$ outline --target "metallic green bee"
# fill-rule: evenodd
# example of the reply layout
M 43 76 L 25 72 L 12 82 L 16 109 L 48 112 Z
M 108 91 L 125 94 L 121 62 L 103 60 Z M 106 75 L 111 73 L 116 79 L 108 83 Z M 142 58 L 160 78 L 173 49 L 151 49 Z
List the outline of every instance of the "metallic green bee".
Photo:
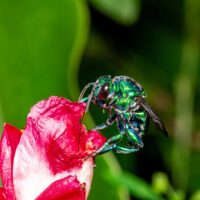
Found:
M 101 108 L 109 112 L 109 116 L 105 123 L 101 124 L 92 130 L 100 130 L 112 125 L 114 121 L 116 121 L 119 133 L 108 139 L 103 146 L 96 151 L 92 156 L 114 150 L 118 153 L 125 153 L 125 154 L 138 151 L 139 149 L 143 147 L 142 136 L 144 135 L 149 117 L 154 123 L 163 133 L 167 135 L 167 132 L 163 124 L 158 117 L 152 110 L 150 106 L 146 103 L 145 99 L 146 95 L 142 86 L 133 79 L 126 76 L 116 76 L 112 79 L 110 75 L 106 76 L 103 76 L 97 79 L 96 82 L 87 84 L 82 91 L 79 98 L 79 102 L 87 102 L 86 109 L 86 113 L 88 110 L 91 102 L 97 105 Z M 127 136 L 127 146 L 122 146 L 118 144 L 122 140 L 123 136 Z M 92 89 L 88 97 L 83 98 L 86 91 L 92 85 Z

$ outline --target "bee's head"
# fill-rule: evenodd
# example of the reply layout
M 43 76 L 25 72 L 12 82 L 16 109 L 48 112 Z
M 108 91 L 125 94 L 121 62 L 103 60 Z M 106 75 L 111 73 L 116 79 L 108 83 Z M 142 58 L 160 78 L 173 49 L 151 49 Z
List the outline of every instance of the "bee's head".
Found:
M 112 82 L 111 76 L 107 75 L 108 76 L 103 76 L 96 80 L 98 81 L 95 82 L 94 89 L 94 94 L 92 95 L 98 99 L 103 100 L 107 100 L 109 98 L 113 91 Z

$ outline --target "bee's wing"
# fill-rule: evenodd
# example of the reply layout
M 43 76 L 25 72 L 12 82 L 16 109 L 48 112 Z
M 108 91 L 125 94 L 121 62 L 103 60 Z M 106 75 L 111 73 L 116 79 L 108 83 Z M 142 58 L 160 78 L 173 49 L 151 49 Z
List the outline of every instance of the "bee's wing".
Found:
M 157 127 L 168 137 L 168 133 L 164 125 L 161 121 L 157 115 L 147 103 L 144 99 L 145 98 L 138 98 L 140 97 L 136 98 L 136 102 L 145 110 L 148 115 L 152 120 Z

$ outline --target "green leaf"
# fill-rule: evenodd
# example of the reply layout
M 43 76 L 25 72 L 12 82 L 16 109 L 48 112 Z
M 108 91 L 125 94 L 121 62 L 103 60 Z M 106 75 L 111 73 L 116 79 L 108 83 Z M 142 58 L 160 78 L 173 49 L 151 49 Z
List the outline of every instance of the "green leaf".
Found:
M 0 104 L 0 137 L 3 130 L 3 125 L 4 121 L 3 117 L 2 108 L 1 101 Z
M 149 184 L 142 179 L 132 174 L 125 172 L 120 175 L 113 174 L 110 176 L 107 174 L 105 177 L 108 181 L 109 179 L 111 184 L 115 184 L 123 186 L 127 188 L 133 196 L 141 199 L 156 200 L 162 200 L 163 198 L 158 195 L 154 192 Z
M 162 193 L 166 194 L 168 190 L 168 189 L 170 186 L 168 178 L 166 174 L 162 172 L 157 172 L 153 174 L 152 183 L 152 187 L 155 192 L 159 194 L 163 194 Z
M 88 27 L 87 24 L 87 18 L 85 9 L 80 0 L 64 0 L 52 1 L 54 0 L 42 1 L 37 0 L 31 1 L 21 0 L 17 2 L 13 0 L 8 1 L 4 0 L 0 2 L 0 45 L 0 83 L 1 87 L 0 94 L 0 98 L 2 105 L 2 111 L 6 121 L 20 127 L 24 127 L 26 116 L 31 106 L 40 100 L 52 95 L 63 96 L 69 98 L 70 96 L 69 87 L 72 92 L 74 88 L 73 82 L 69 85 L 68 72 L 73 68 L 75 70 L 83 50 L 84 42 Z
M 185 200 L 185 193 L 183 191 L 179 190 L 177 191 L 173 191 L 169 192 L 169 194 L 168 195 L 170 200 Z
M 90 0 L 90 1 L 94 7 L 115 21 L 123 25 L 130 25 L 132 24 L 138 19 L 140 11 L 140 0 L 98 0 Z
M 111 177 L 113 173 L 118 174 L 116 175 L 121 174 L 121 170 L 119 164 L 114 155 L 115 154 L 109 153 L 110 154 L 105 154 L 102 156 L 97 157 L 96 162 L 96 167 L 94 171 L 94 176 L 91 191 L 89 196 L 89 200 L 101 200 L 103 199 L 108 200 L 112 199 L 119 200 L 130 200 L 129 195 L 127 188 L 121 185 L 117 184 L 110 184 L 111 181 L 112 183 L 112 178 L 108 180 L 104 177 Z
M 200 190 L 199 190 L 195 192 L 190 199 L 191 200 L 200 200 Z

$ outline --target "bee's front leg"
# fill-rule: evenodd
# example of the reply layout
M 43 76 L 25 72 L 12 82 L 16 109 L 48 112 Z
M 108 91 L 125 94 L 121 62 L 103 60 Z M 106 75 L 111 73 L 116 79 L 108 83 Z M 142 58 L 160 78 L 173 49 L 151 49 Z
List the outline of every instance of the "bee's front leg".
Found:
M 92 129 L 93 130 L 97 131 L 100 130 L 104 129 L 112 125 L 114 122 L 116 118 L 116 114 L 115 113 L 113 114 L 107 119 L 105 123 L 99 125 Z

